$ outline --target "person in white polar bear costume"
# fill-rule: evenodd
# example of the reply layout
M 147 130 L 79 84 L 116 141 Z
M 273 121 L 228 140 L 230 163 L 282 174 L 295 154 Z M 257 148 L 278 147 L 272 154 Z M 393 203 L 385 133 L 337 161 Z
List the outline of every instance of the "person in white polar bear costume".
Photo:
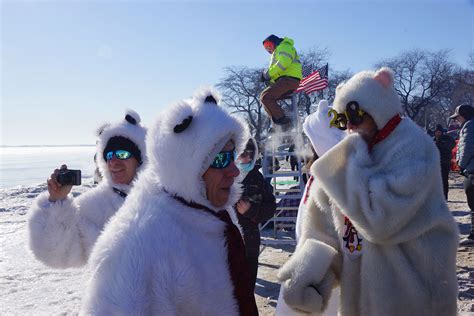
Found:
M 91 257 L 91 277 L 82 308 L 83 314 L 116 315 L 258 315 L 245 257 L 245 250 L 241 234 L 235 225 L 237 218 L 233 205 L 240 199 L 238 170 L 234 162 L 237 153 L 241 153 L 249 137 L 247 125 L 229 114 L 217 105 L 218 96 L 212 89 L 202 89 L 192 98 L 175 104 L 160 114 L 147 139 L 149 166 L 145 171 L 123 207 L 108 225 L 99 239 Z
M 342 140 L 345 135 L 344 131 L 336 128 L 331 128 L 331 121 L 334 115 L 332 112 L 327 100 L 321 100 L 318 104 L 316 111 L 308 116 L 305 120 L 303 126 L 303 131 L 309 139 L 318 157 L 322 156 L 330 149 Z M 315 180 L 313 176 L 311 175 L 305 187 L 304 193 L 299 205 L 295 231 L 297 243 L 301 234 L 302 219 L 306 217 L 307 208 L 306 205 L 308 201 L 309 193 L 311 187 Z M 293 311 L 285 302 L 283 298 L 284 294 L 284 288 L 282 286 L 278 299 L 275 316 L 290 316 L 297 315 L 297 312 Z M 329 301 L 323 315 L 336 315 L 339 303 L 339 299 L 335 294 L 339 292 L 336 290 Z
M 318 157 L 323 156 L 327 151 L 338 143 L 344 138 L 345 134 L 342 130 L 331 128 L 332 115 L 329 111 L 333 108 L 330 108 L 327 100 L 321 100 L 318 104 L 316 111 L 308 116 L 303 123 L 303 130 L 310 141 Z M 315 178 L 311 175 L 309 180 L 306 185 L 304 194 L 299 206 L 296 224 L 296 237 L 298 241 L 301 230 L 301 219 L 303 218 L 306 211 L 306 205 L 307 198 L 304 198 L 309 194 L 309 190 Z
M 69 196 L 72 186 L 59 184 L 56 179 L 60 170 L 56 169 L 48 180 L 48 192 L 44 192 L 37 198 L 29 212 L 28 228 L 29 246 L 36 258 L 52 268 L 61 268 L 80 267 L 86 264 L 93 247 L 105 224 L 117 211 L 121 207 L 133 185 L 133 181 L 144 167 L 146 162 L 146 151 L 145 142 L 146 130 L 140 123 L 140 117 L 134 110 L 127 110 L 124 119 L 114 124 L 105 124 L 97 131 L 98 137 L 96 157 L 99 169 L 104 178 L 98 186 L 82 194 L 76 198 Z
M 341 285 L 339 313 L 343 315 L 455 315 L 458 289 L 456 275 L 456 255 L 458 244 L 458 233 L 456 224 L 443 197 L 438 152 L 430 137 L 408 118 L 401 118 L 401 105 L 393 84 L 393 72 L 385 67 L 376 72 L 364 71 L 354 75 L 347 83 L 337 86 L 334 108 L 339 114 L 335 123 L 347 126 L 350 134 L 316 161 L 310 169 L 316 180 L 311 188 L 305 216 L 302 220 L 301 236 L 294 254 L 279 272 L 286 303 L 297 311 L 318 314 L 324 311 L 334 286 Z

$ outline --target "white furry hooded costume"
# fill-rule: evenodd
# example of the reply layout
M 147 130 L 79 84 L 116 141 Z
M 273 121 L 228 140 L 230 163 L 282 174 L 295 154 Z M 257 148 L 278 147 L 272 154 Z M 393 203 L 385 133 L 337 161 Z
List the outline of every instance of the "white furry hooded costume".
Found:
M 203 174 L 209 167 L 215 156 L 229 140 L 233 141 L 237 152 L 242 152 L 250 133 L 243 122 L 230 115 L 216 104 L 217 97 L 214 91 L 205 88 L 190 99 L 179 102 L 161 113 L 157 122 L 147 138 L 149 165 L 121 210 L 112 220 L 98 241 L 91 258 L 92 277 L 83 302 L 82 313 L 104 315 L 239 315 L 239 307 L 233 293 L 234 289 L 230 275 L 224 231 L 226 225 L 212 214 L 225 208 L 236 224 L 236 214 L 232 207 L 239 198 L 238 179 L 234 179 L 229 200 L 224 207 L 215 208 L 207 199 Z M 186 205 L 182 200 L 199 204 L 208 208 L 208 212 Z M 173 196 L 181 197 L 181 201 Z
M 106 162 L 103 157 L 103 152 L 110 138 L 116 136 L 124 137 L 132 141 L 140 150 L 142 163 L 137 169 L 137 174 L 143 169 L 146 162 L 146 153 L 145 140 L 146 130 L 140 123 L 140 116 L 132 110 L 128 110 L 125 115 L 125 119 L 115 124 L 105 124 L 98 131 L 97 156 L 97 164 L 104 178 L 98 186 L 74 198 L 69 195 L 66 199 L 54 202 L 49 202 L 49 192 L 44 192 L 37 198 L 29 212 L 29 245 L 36 258 L 52 268 L 59 268 L 80 267 L 87 263 L 92 248 L 106 223 L 124 203 L 125 198 L 113 190 L 114 187 L 127 195 L 133 185 L 113 184 Z
M 295 309 L 319 314 L 326 306 L 333 287 L 339 284 L 341 288 L 339 314 L 344 315 L 455 315 L 457 299 L 456 258 L 458 243 L 457 226 L 446 204 L 442 190 L 439 157 L 438 151 L 430 137 L 408 118 L 403 118 L 384 138 L 369 149 L 368 145 L 359 134 L 349 135 L 316 161 L 311 168 L 315 178 L 307 202 L 308 210 L 302 220 L 302 233 L 295 253 L 278 273 L 285 289 L 284 300 Z M 393 125 L 394 119 L 401 111 L 401 105 L 393 86 L 393 74 L 388 68 L 382 68 L 377 73 L 366 71 L 357 74 L 346 83 L 337 88 L 334 108 L 341 113 L 349 102 L 356 101 L 362 109 L 373 117 L 378 129 L 384 131 L 383 126 Z
M 330 124 L 331 120 L 330 108 L 327 100 L 321 100 L 315 112 L 307 116 L 303 124 L 303 131 L 309 139 L 318 157 L 320 157 L 342 140 L 346 136 L 344 132 L 336 128 L 331 128 Z M 302 198 L 298 209 L 295 232 L 297 241 L 299 239 L 301 228 L 301 220 L 306 212 L 305 198 Z M 314 180 L 311 176 L 305 187 L 303 197 L 309 194 L 308 189 Z

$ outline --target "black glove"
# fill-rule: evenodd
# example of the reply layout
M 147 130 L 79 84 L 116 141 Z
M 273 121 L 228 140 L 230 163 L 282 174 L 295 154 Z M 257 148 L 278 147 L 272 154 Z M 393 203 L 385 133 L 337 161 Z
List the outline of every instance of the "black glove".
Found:
M 263 82 L 270 81 L 271 78 L 270 77 L 268 73 L 268 70 L 264 70 L 262 73 L 261 77 L 261 81 Z

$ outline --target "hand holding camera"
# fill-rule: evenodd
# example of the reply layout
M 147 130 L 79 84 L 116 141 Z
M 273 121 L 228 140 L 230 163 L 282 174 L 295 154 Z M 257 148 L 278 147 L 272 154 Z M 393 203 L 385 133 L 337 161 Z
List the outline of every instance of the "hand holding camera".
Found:
M 67 165 L 62 165 L 60 169 L 55 169 L 48 180 L 47 180 L 49 196 L 49 201 L 53 202 L 65 199 L 71 190 L 73 185 L 81 185 L 81 171 L 77 170 L 67 169 Z

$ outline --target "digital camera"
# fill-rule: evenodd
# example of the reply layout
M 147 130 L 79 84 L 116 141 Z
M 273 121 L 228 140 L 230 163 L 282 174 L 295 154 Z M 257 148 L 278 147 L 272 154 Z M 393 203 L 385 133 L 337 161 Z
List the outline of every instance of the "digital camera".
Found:
M 61 169 L 58 174 L 57 177 L 57 182 L 62 185 L 81 185 L 81 170 L 63 169 Z

